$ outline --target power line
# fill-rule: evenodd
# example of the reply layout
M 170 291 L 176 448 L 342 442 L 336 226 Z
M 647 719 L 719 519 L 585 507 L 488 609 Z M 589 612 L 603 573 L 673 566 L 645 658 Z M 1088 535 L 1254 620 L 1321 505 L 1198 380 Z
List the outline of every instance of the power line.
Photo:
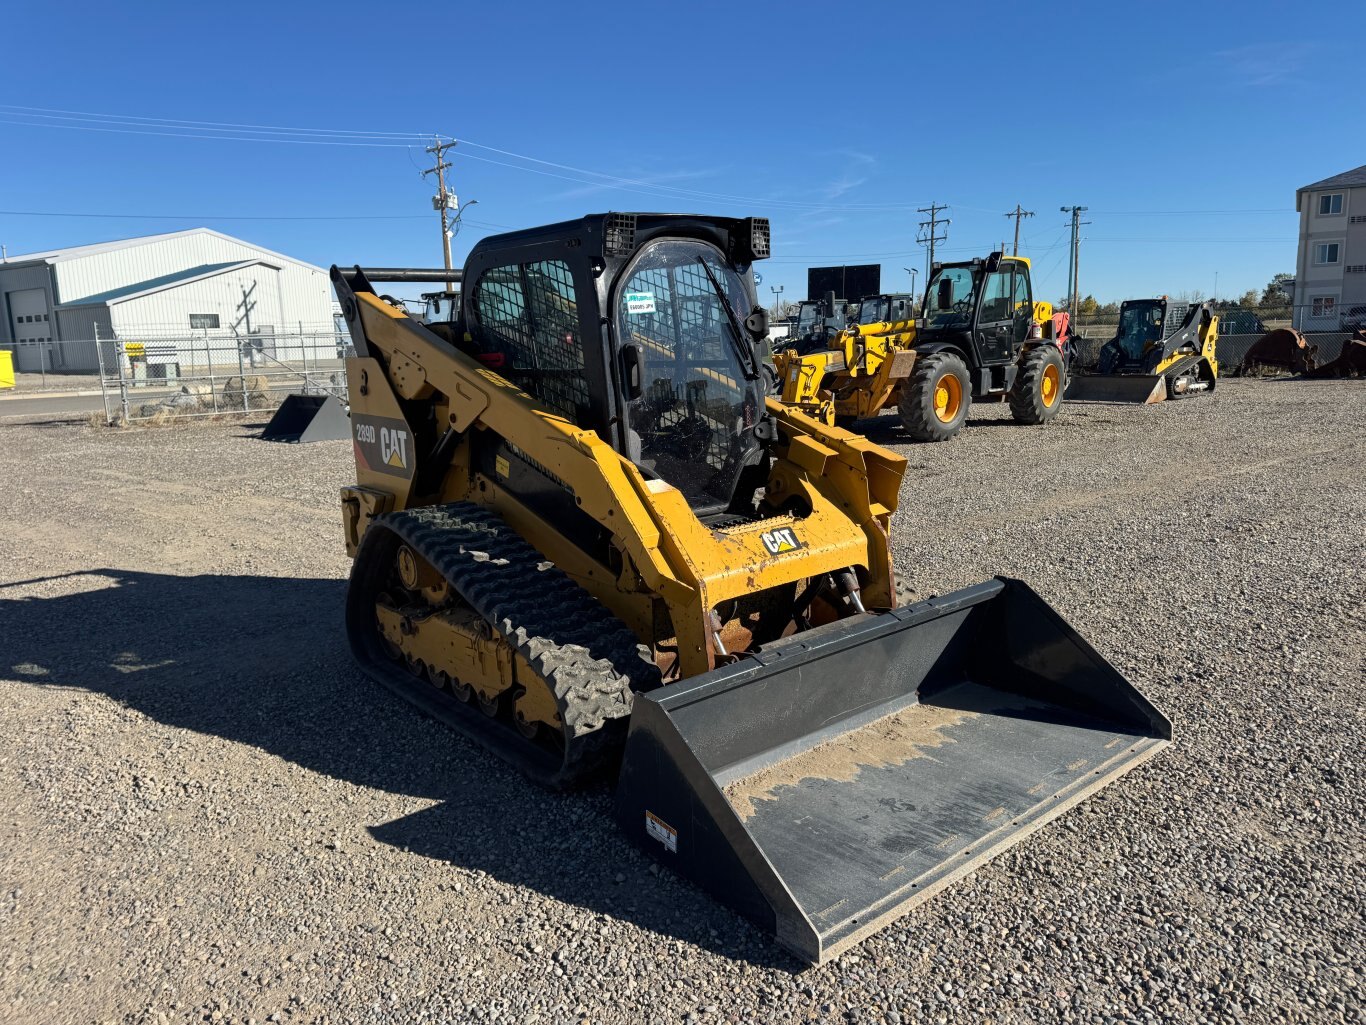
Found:
M 11 216 L 127 220 L 242 221 L 344 221 L 367 220 L 426 220 L 427 214 L 401 214 L 366 215 L 350 214 L 320 215 L 225 215 L 201 213 L 192 215 L 180 214 L 134 214 L 122 213 L 0 210 L 0 216 Z M 476 227 L 505 230 L 515 230 L 515 226 L 461 218 L 463 223 Z

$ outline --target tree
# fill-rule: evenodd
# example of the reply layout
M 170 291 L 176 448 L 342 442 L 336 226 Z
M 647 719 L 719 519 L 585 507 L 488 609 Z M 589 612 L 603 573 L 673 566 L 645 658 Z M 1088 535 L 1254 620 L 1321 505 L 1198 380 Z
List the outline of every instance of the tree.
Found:
M 1093 295 L 1088 295 L 1078 303 L 1078 312 L 1079 316 L 1094 317 L 1099 309 L 1099 304 Z
M 1113 317 L 1118 316 L 1120 309 L 1120 304 L 1116 302 L 1110 302 L 1101 305 L 1097 312 L 1099 316 Z
M 1261 295 L 1260 304 L 1265 307 L 1285 306 L 1293 299 L 1294 275 L 1290 273 L 1277 273 L 1265 287 Z
M 1260 304 L 1260 299 L 1257 290 L 1253 289 L 1248 289 L 1237 302 L 1238 306 L 1249 308 L 1256 307 Z

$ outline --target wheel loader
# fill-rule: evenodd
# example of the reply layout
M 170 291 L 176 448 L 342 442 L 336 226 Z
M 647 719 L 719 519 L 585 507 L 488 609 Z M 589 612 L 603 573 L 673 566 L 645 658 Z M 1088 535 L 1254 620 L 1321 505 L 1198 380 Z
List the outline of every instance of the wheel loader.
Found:
M 839 953 L 1158 751 L 1172 737 L 1169 721 L 1022 582 L 1000 578 L 913 605 L 900 602 L 889 542 L 906 462 L 899 456 L 769 398 L 760 363 L 768 320 L 755 295 L 752 266 L 770 251 L 765 219 L 611 213 L 485 238 L 468 255 L 457 322 L 424 324 L 374 292 L 380 273 L 332 268 L 332 279 L 356 349 L 347 366 L 357 482 L 341 491 L 343 535 L 352 560 L 345 626 L 356 660 L 373 677 L 547 787 L 570 786 L 596 774 L 616 773 L 619 823 L 630 839 L 756 922 L 798 957 L 816 964 Z M 450 279 L 446 270 L 396 269 L 390 274 Z
M 1095 372 L 1074 374 L 1065 395 L 1068 400 L 1150 404 L 1213 390 L 1217 383 L 1218 369 L 1216 350 L 1220 322 L 1212 301 L 1190 304 L 1173 302 L 1165 296 L 1152 299 L 1127 300 L 1121 304 L 1117 335 L 1101 347 Z
M 828 423 L 846 427 L 895 403 L 906 432 L 916 441 L 946 441 L 963 429 L 972 401 L 1008 400 L 1014 419 L 1025 424 L 1044 424 L 1059 412 L 1067 378 L 1066 317 L 1055 317 L 1050 304 L 1033 302 L 1029 260 L 996 252 L 984 259 L 934 266 L 920 319 L 909 318 L 907 304 L 896 304 L 892 296 L 872 297 L 871 309 L 894 311 L 905 319 L 868 322 L 867 317 L 832 337 L 824 348 L 793 349 L 774 355 L 784 402 Z

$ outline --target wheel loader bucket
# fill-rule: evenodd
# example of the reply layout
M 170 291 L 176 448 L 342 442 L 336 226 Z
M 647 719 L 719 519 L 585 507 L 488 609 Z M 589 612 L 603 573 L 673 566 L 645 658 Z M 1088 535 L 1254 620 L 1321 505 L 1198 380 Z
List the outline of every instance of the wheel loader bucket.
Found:
M 1066 401 L 1086 401 L 1153 404 L 1167 399 L 1167 379 L 1165 375 L 1112 374 L 1108 375 L 1074 375 L 1065 394 Z
M 822 963 L 893 920 L 1157 752 L 1171 740 L 1171 724 L 1025 584 L 1000 578 L 931 601 L 810 631 L 705 675 L 636 697 L 617 796 L 621 824 L 637 842 L 775 935 L 780 944 L 809 963 Z

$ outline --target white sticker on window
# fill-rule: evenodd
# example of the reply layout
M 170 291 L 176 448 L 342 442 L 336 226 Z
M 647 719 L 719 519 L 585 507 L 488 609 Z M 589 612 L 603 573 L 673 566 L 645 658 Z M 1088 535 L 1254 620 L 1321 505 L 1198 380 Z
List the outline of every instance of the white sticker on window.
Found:
M 656 312 L 655 296 L 651 293 L 627 293 L 625 297 L 628 314 L 652 314 Z

